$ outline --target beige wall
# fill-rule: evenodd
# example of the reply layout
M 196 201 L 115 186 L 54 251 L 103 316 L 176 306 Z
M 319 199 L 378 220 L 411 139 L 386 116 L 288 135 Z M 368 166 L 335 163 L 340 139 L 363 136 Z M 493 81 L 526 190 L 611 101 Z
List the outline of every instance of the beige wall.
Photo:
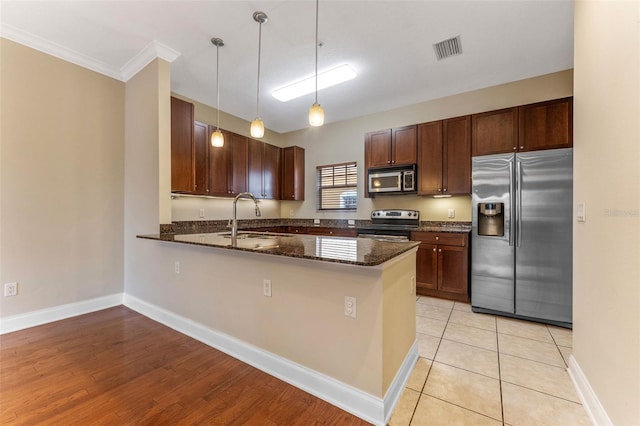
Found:
M 575 7 L 574 182 L 574 201 L 586 203 L 586 223 L 574 223 L 574 357 L 614 425 L 640 425 L 640 32 L 640 3 L 633 1 L 577 1 Z
M 0 316 L 4 317 L 123 292 L 123 286 L 124 84 L 120 82 L 5 39 L 0 38 L 0 57 L 2 68 L 0 80 L 0 150 L 1 154 L 0 283 L 19 282 L 19 295 L 11 298 L 0 297 Z
M 306 173 L 305 202 L 282 201 L 277 207 L 280 211 L 267 210 L 267 217 L 368 219 L 371 209 L 402 208 L 420 210 L 422 220 L 449 221 L 471 221 L 471 196 L 438 199 L 416 196 L 364 198 L 364 134 L 370 131 L 424 122 L 569 96 L 573 93 L 573 70 L 560 72 L 470 92 L 344 121 L 284 134 L 266 133 L 265 141 L 280 146 L 298 145 L 305 148 Z M 315 208 L 315 166 L 356 160 L 359 166 L 358 212 L 317 212 Z M 230 211 L 230 201 L 223 199 L 191 199 L 179 198 L 173 202 L 173 220 L 198 220 L 199 208 L 205 208 L 205 219 L 227 219 Z M 221 113 L 221 127 L 242 134 L 248 134 L 249 123 L 236 117 Z M 215 124 L 215 109 L 194 101 L 196 120 Z M 455 209 L 455 219 L 448 219 L 448 209 Z M 330 116 L 330 104 L 324 106 Z
M 124 234 L 125 292 L 129 291 L 132 281 L 131 272 L 136 266 L 147 267 L 152 264 L 140 260 L 139 255 L 146 249 L 135 235 L 157 233 L 161 220 L 170 220 L 171 212 L 164 209 L 170 209 L 170 185 L 165 185 L 160 175 L 160 170 L 170 170 L 170 140 L 165 133 L 171 131 L 163 124 L 170 121 L 170 93 L 168 84 L 170 64 L 163 60 L 157 58 L 126 83 L 125 118 L 127 124 L 125 135 L 125 152 L 126 160 L 124 172 L 125 180 L 125 215 Z

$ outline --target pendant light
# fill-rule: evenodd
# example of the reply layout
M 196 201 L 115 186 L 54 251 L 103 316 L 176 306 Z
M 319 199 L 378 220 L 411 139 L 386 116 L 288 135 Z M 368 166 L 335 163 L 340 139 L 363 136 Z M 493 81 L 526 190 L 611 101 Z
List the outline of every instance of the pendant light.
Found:
M 315 101 L 309 111 L 309 124 L 312 126 L 322 126 L 324 122 L 324 110 L 318 102 L 318 10 L 319 0 L 316 0 L 316 14 L 315 37 Z
M 216 78 L 217 108 L 217 120 L 216 127 L 215 131 L 211 133 L 211 145 L 214 147 L 224 147 L 224 137 L 219 127 L 220 104 L 219 85 L 219 48 L 225 45 L 224 44 L 223 40 L 219 38 L 212 38 L 211 40 L 212 44 L 216 46 Z
M 254 20 L 259 23 L 258 59 L 257 87 L 256 106 L 256 116 L 251 123 L 250 132 L 251 136 L 255 138 L 262 138 L 264 135 L 264 124 L 260 118 L 259 100 L 260 96 L 260 82 L 261 38 L 261 34 L 262 24 L 268 22 L 268 17 L 264 12 L 256 11 L 253 15 Z

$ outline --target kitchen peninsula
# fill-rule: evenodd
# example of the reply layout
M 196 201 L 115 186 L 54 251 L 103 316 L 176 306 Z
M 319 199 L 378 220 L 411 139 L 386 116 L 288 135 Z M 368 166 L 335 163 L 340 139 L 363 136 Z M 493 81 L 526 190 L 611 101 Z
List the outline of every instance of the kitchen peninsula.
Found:
M 386 424 L 418 356 L 415 329 L 415 283 L 417 242 L 388 242 L 359 238 L 241 231 L 235 239 L 228 232 L 140 235 L 140 239 L 157 240 L 150 249 L 162 256 L 159 274 L 169 274 L 174 287 L 167 289 L 179 300 L 170 308 L 158 308 L 141 301 L 138 307 L 146 315 L 202 341 L 375 424 Z

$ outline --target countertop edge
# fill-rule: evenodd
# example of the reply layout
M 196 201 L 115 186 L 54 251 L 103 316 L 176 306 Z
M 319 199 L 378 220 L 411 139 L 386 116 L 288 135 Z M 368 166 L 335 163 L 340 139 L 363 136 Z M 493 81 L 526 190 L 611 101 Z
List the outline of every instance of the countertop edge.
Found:
M 180 241 L 174 239 L 175 234 L 144 234 L 140 235 L 136 235 L 137 238 L 197 246 L 262 254 L 269 254 L 275 256 L 303 259 L 324 262 L 358 266 L 370 267 L 379 266 L 419 246 L 421 242 L 415 241 L 411 241 L 399 243 L 385 243 L 388 244 L 401 244 L 405 246 L 401 249 L 397 249 L 390 256 L 382 256 L 371 262 L 367 262 L 353 261 L 323 257 L 304 255 L 298 255 L 294 253 L 276 253 L 269 249 L 255 249 L 211 244 L 192 241 Z M 322 236 L 303 234 L 286 234 L 299 238 L 307 238 L 312 239 L 322 238 Z M 353 240 L 358 239 L 353 237 L 330 237 L 332 238 L 349 239 Z M 380 244 L 386 244 L 383 242 L 377 242 Z

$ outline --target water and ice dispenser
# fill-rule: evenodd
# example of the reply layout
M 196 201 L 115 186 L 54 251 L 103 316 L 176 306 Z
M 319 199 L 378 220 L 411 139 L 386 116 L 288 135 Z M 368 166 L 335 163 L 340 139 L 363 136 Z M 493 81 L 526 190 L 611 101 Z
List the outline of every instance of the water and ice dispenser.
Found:
M 504 236 L 504 203 L 488 202 L 490 203 L 478 203 L 478 235 L 485 236 Z

